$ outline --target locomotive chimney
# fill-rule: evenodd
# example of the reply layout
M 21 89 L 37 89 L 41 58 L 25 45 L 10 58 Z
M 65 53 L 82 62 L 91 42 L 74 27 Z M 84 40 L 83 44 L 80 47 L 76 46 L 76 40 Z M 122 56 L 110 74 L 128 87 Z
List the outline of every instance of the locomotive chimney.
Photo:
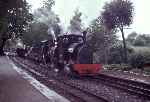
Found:
M 87 31 L 83 31 L 83 34 L 84 42 L 86 42 L 86 39 Z

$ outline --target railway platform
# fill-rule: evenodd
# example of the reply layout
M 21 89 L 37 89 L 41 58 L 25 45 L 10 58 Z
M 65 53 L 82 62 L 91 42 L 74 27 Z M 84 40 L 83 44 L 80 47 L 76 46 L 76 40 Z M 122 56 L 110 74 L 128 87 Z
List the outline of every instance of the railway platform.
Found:
M 39 82 L 22 70 L 15 66 L 11 60 L 9 60 L 9 58 L 5 56 L 1 57 L 0 58 L 0 102 L 70 102 L 67 99 L 59 95 L 53 91 L 49 89 L 45 86 Z

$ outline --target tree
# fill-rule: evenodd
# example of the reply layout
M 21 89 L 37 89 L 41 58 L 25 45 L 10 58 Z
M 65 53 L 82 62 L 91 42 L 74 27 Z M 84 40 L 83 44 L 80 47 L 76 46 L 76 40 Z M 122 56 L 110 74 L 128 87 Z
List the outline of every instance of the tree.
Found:
M 13 8 L 15 4 L 16 6 L 15 1 L 16 1 L 18 0 L 13 1 L 13 2 L 9 0 L 1 0 L 0 3 L 0 55 L 4 55 L 4 53 L 3 48 L 7 39 L 7 33 L 6 35 L 7 29 L 8 22 L 7 24 L 8 21 L 7 20 L 8 10 L 12 8 L 12 6 Z
M 53 5 L 55 5 L 55 1 L 53 0 L 46 0 L 42 2 L 44 3 L 43 7 L 49 9 L 47 10 L 51 10 Z
M 131 44 L 133 45 L 133 43 L 136 38 L 138 34 L 135 32 L 130 33 L 127 37 L 126 41 L 127 41 Z
M 102 17 L 103 21 L 107 28 L 108 29 L 114 29 L 119 28 L 120 32 L 121 30 L 123 40 L 124 50 L 124 60 L 126 64 L 127 60 L 127 52 L 125 39 L 124 34 L 124 28 L 125 26 L 129 26 L 132 22 L 133 16 L 133 5 L 131 1 L 127 0 L 113 0 L 112 2 L 108 3 L 106 3 L 104 7 L 104 11 L 102 13 Z
M 96 18 L 88 28 L 88 30 L 87 30 L 89 34 L 88 33 L 87 39 L 87 43 L 92 51 L 93 51 L 94 55 L 94 59 L 97 60 L 94 62 L 99 63 L 107 63 L 108 61 L 108 56 L 109 50 L 114 43 L 115 45 L 115 43 L 117 39 L 117 37 L 115 35 L 115 30 L 111 30 L 111 31 L 106 29 L 101 20 L 102 20 L 101 17 L 97 17 L 99 18 Z
M 9 39 L 17 38 L 22 35 L 22 33 L 26 30 L 29 23 L 29 21 L 30 23 L 32 19 L 32 15 L 29 12 L 29 7 L 26 1 L 27 0 L 17 0 L 13 1 L 13 2 L 8 0 L 8 1 L 6 0 L 7 2 L 2 1 L 1 4 L 2 2 L 5 6 L 2 6 L 5 11 L 6 12 L 2 12 L 4 13 L 3 15 L 1 10 L 0 12 L 1 18 L 2 24 L 1 22 L 0 37 L 0 42 L 1 40 L 0 47 L 0 55 L 3 55 L 4 53 L 3 49 L 5 45 L 5 42 Z M 6 5 L 8 7 L 5 7 Z
M 49 30 L 47 30 L 51 32 L 47 32 L 50 34 L 52 34 L 51 31 L 54 32 L 54 33 L 57 37 L 61 32 L 61 29 L 62 31 L 60 24 L 59 25 L 60 21 L 60 20 L 58 16 L 59 15 L 54 14 L 56 13 L 52 11 L 52 7 L 55 3 L 55 1 L 53 0 L 46 0 L 42 2 L 44 3 L 43 7 L 37 9 L 34 13 L 34 18 L 35 22 L 39 22 L 43 23 L 47 25 Z
M 25 44 L 28 45 L 38 44 L 41 41 L 45 40 L 49 40 L 53 39 L 54 41 L 54 38 L 58 36 L 61 32 L 61 29 L 62 31 L 60 24 L 59 26 L 60 21 L 59 17 L 55 14 L 56 13 L 52 11 L 52 7 L 55 3 L 54 0 L 44 0 L 43 3 L 43 7 L 36 9 L 33 13 L 34 19 L 32 23 L 30 24 L 29 28 L 25 34 L 24 32 L 22 39 Z
M 25 45 L 32 46 L 33 44 L 37 44 L 41 41 L 45 40 L 49 40 L 47 39 L 51 37 L 48 35 L 47 29 L 48 31 L 48 26 L 46 24 L 38 22 L 33 22 L 35 23 L 31 23 L 27 32 L 23 34 L 22 39 Z
M 81 34 L 82 30 L 83 31 L 82 26 L 82 22 L 81 18 L 82 14 L 78 9 L 73 13 L 75 13 L 71 20 L 70 21 L 70 27 L 69 25 L 68 29 L 71 34 Z
M 116 44 L 113 44 L 110 48 L 110 52 L 108 56 L 109 56 L 108 59 L 108 63 L 113 64 L 119 64 L 124 62 L 124 59 L 122 54 L 123 52 L 123 42 L 119 40 L 114 43 Z M 129 46 L 127 46 L 127 51 L 128 55 L 127 53 L 128 57 L 133 53 L 133 48 Z
M 123 51 L 122 46 L 122 42 L 121 41 L 117 41 L 117 43 L 110 47 L 112 48 L 110 48 L 111 54 L 110 52 L 108 62 L 112 64 L 117 63 L 115 64 L 119 64 L 123 62 L 123 56 L 122 55 Z
M 136 46 L 145 46 L 146 45 L 146 41 L 142 38 L 139 36 L 134 40 L 133 45 Z
M 141 34 L 137 36 L 136 40 L 141 39 L 143 39 L 145 43 L 145 46 L 149 46 L 150 44 L 150 35 L 148 34 Z

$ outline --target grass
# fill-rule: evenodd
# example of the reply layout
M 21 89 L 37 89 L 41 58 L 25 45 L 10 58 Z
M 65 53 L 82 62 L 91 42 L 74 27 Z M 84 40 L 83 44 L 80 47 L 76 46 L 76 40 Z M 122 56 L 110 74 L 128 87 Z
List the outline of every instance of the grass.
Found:
M 133 50 L 137 53 L 141 52 L 142 53 L 146 53 L 144 52 L 150 53 L 150 47 L 147 47 L 143 46 L 145 47 L 137 46 L 132 46 Z

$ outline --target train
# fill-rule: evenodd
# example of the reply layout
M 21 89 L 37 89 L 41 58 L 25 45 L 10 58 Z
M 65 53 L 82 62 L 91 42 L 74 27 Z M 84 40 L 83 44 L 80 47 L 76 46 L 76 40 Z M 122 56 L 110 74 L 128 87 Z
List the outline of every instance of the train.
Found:
M 24 59 L 26 52 L 27 54 L 27 51 L 25 47 L 22 43 L 18 43 L 20 44 L 17 44 L 16 51 L 15 51 L 19 57 L 23 57 Z
M 51 67 L 51 69 L 57 69 L 57 72 L 61 72 L 73 75 L 95 75 L 99 73 L 102 67 L 102 65 L 100 64 L 93 64 L 93 52 L 86 41 L 86 31 L 84 31 L 82 35 L 68 34 L 61 35 L 56 38 L 56 40 L 47 40 L 39 42 L 39 44 L 34 45 L 31 47 L 26 48 L 25 52 L 24 50 L 24 55 L 22 54 L 21 56 L 25 56 L 26 58 L 39 62 L 50 65 Z M 18 55 L 20 55 L 19 52 L 20 51 L 17 51 Z M 19 49 L 22 53 L 23 51 Z

